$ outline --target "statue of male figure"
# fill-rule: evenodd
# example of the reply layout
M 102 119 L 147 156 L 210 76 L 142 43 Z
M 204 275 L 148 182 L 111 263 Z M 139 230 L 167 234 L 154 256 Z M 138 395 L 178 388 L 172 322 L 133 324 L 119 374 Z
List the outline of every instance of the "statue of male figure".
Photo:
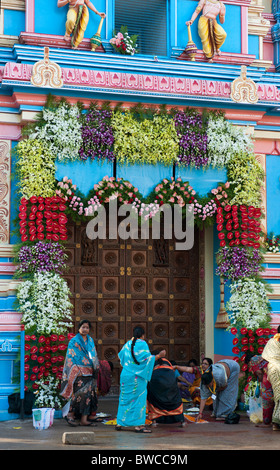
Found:
M 186 22 L 186 25 L 191 25 L 197 17 L 201 10 L 203 11 L 198 23 L 198 32 L 202 42 L 203 51 L 207 59 L 211 62 L 214 55 L 221 55 L 220 47 L 221 47 L 225 40 L 227 35 L 223 28 L 217 21 L 217 16 L 219 16 L 219 21 L 223 24 L 225 20 L 225 6 L 220 0 L 200 0 L 190 20 Z
M 105 13 L 98 12 L 94 5 L 88 0 L 57 0 L 57 7 L 62 7 L 69 3 L 69 9 L 67 15 L 66 28 L 66 32 L 64 36 L 64 39 L 66 42 L 71 40 L 72 47 L 77 48 L 83 39 L 86 28 L 88 23 L 89 17 L 89 13 L 88 8 L 95 12 L 98 15 L 103 18 L 106 17 Z

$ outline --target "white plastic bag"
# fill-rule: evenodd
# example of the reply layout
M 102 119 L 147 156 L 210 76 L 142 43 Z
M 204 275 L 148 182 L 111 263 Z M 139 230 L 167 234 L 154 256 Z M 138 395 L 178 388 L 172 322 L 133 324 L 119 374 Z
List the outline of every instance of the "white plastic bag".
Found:
M 71 400 L 69 400 L 64 406 L 62 409 L 62 415 L 63 417 L 67 416 L 68 412 L 69 412 L 70 404 Z
M 251 422 L 255 424 L 263 422 L 263 414 L 262 401 L 261 397 L 255 398 L 257 397 L 250 397 L 249 400 L 249 408 L 248 412 L 250 419 Z
M 54 411 L 56 411 L 52 408 L 36 408 L 32 410 L 33 421 L 33 425 L 35 429 L 41 430 L 48 429 L 51 425 L 52 427 L 54 416 Z

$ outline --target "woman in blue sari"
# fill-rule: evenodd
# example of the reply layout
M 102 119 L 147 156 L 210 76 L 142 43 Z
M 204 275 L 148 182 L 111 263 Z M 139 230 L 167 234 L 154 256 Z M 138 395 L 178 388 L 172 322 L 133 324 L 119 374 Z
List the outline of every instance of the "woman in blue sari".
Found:
M 155 361 L 161 357 L 165 357 L 166 351 L 162 351 L 156 356 L 151 354 L 147 344 L 144 340 L 144 331 L 142 327 L 135 327 L 133 333 L 133 338 L 127 342 L 119 353 L 119 357 L 122 368 L 120 379 L 120 393 L 117 417 L 117 423 L 116 430 L 120 430 L 124 427 L 135 426 L 135 432 L 143 432 L 141 433 L 152 432 L 145 425 L 146 417 L 147 395 L 147 385 L 151 378 Z
M 70 426 L 75 426 L 79 425 L 75 418 L 80 419 L 80 425 L 85 426 L 92 425 L 94 420 L 90 420 L 90 415 L 95 413 L 97 409 L 96 381 L 99 365 L 95 345 L 93 339 L 89 336 L 90 324 L 89 320 L 82 320 L 79 325 L 79 333 L 69 341 L 62 377 L 61 394 L 67 400 L 71 399 L 69 411 L 65 418 Z

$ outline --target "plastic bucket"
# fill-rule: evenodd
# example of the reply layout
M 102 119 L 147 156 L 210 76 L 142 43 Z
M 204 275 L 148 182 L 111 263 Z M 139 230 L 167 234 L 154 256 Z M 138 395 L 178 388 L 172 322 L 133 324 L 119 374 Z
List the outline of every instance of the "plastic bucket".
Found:
M 54 416 L 54 412 L 55 410 L 51 408 L 37 408 L 39 409 L 34 409 L 32 410 L 33 422 L 33 427 L 36 429 L 41 430 L 48 429 L 51 425 L 52 427 Z

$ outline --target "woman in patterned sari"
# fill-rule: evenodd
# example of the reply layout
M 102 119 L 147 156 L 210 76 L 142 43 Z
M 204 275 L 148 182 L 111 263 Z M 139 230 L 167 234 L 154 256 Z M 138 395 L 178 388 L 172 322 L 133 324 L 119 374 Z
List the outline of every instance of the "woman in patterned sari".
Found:
M 249 363 L 247 360 L 250 369 L 257 378 L 261 386 L 260 389 L 260 395 L 262 400 L 263 416 L 263 423 L 262 425 L 266 427 L 271 425 L 274 406 L 274 402 L 272 386 L 268 379 L 267 374 L 267 369 L 268 363 L 259 355 L 255 355 L 249 359 Z M 260 426 L 259 424 L 256 426 Z
M 120 379 L 120 391 L 116 430 L 120 431 L 124 427 L 135 426 L 135 432 L 140 432 L 145 433 L 152 431 L 145 426 L 146 418 L 147 394 L 147 385 L 152 375 L 155 361 L 161 357 L 165 356 L 166 352 L 162 351 L 156 356 L 152 355 L 147 344 L 144 340 L 144 331 L 142 327 L 135 327 L 133 333 L 133 338 L 127 342 L 119 353 L 119 357 L 122 368 Z
M 192 359 L 188 362 L 187 366 L 175 366 L 174 368 L 178 370 L 178 371 L 182 373 L 183 378 L 189 380 L 190 376 L 189 374 L 194 375 L 194 379 L 192 379 L 192 383 L 189 387 L 188 391 L 190 396 L 192 400 L 195 405 L 199 404 L 201 399 L 200 396 L 200 387 L 201 377 L 204 372 L 212 365 L 213 361 L 209 358 L 203 358 L 201 366 L 198 366 L 196 360 Z M 211 397 L 209 397 L 206 402 L 207 407 L 208 406 L 212 405 L 213 401 Z
M 268 341 L 263 351 L 262 356 L 268 363 L 267 369 L 268 371 L 268 379 L 272 386 L 274 398 L 274 409 L 272 417 L 273 431 L 280 431 L 280 325 L 278 328 L 278 333 L 272 338 Z
M 86 320 L 82 320 L 79 325 L 79 331 L 77 335 L 70 340 L 68 347 L 62 376 L 61 395 L 67 400 L 71 399 L 69 412 L 66 418 L 69 425 L 77 427 L 78 423 L 74 418 L 79 418 L 81 426 L 88 426 L 94 423 L 90 420 L 90 416 L 95 414 L 97 407 L 96 380 L 99 366 L 99 362 L 97 356 L 94 341 L 89 335 L 90 327 L 90 322 Z

